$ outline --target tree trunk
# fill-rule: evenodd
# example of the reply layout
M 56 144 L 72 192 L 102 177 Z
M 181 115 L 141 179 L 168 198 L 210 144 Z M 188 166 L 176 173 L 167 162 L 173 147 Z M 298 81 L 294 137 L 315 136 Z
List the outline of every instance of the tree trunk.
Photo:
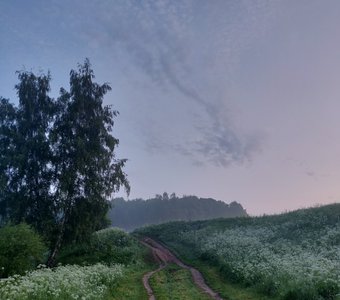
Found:
M 57 256 L 59 253 L 62 243 L 64 234 L 66 218 L 66 215 L 65 215 L 61 222 L 60 227 L 59 233 L 55 244 L 53 250 L 50 255 L 47 261 L 46 265 L 49 267 L 54 267 L 55 265 L 56 260 Z

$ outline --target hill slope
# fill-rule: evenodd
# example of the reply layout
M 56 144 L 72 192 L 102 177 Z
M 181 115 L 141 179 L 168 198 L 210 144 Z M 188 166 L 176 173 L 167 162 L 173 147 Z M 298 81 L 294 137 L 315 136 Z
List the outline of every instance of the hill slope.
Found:
M 177 222 L 150 227 L 139 230 L 139 234 L 152 237 L 164 243 L 183 258 L 194 264 L 200 261 L 217 268 L 221 276 L 230 282 L 239 284 L 245 287 L 251 287 L 261 293 L 275 299 L 298 300 L 338 299 L 340 291 L 340 203 L 321 207 L 300 210 L 279 215 L 249 218 L 224 219 L 190 222 Z
M 170 198 L 166 194 L 152 199 L 145 200 L 141 199 L 126 201 L 122 198 L 113 199 L 113 206 L 109 214 L 113 226 L 119 227 L 129 231 L 145 225 L 158 224 L 171 221 L 186 220 L 203 220 L 224 217 L 233 217 L 246 216 L 247 214 L 241 205 L 236 202 L 233 202 L 229 204 L 209 198 L 200 198 L 193 196 L 186 196 L 179 198 L 174 196 Z

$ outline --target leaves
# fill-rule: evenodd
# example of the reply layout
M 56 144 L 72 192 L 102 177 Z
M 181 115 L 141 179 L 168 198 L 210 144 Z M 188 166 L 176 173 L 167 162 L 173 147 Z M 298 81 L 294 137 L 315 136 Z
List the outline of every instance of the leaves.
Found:
M 119 114 L 109 106 L 103 106 L 104 95 L 112 88 L 106 83 L 101 85 L 93 81 L 95 77 L 88 58 L 83 65 L 78 65 L 78 69 L 70 71 L 70 91 L 60 88 L 60 96 L 55 100 L 49 97 L 51 76 L 47 74 L 36 75 L 30 72 L 18 72 L 19 83 L 15 86 L 20 103 L 17 108 L 6 99 L 0 97 L 0 219 L 3 223 L 7 220 L 17 223 L 23 220 L 30 224 L 49 239 L 52 244 L 57 244 L 58 239 L 63 242 L 83 238 L 102 227 L 109 205 L 107 199 L 122 186 L 128 191 L 130 187 L 123 168 L 127 160 L 115 158 L 115 150 L 119 143 L 118 139 L 112 136 L 114 117 Z

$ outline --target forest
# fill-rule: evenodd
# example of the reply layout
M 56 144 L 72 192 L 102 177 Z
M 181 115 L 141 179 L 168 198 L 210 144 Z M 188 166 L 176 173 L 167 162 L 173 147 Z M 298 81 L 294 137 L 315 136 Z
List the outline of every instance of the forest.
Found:
M 173 193 L 169 196 L 166 192 L 162 195 L 158 194 L 153 198 L 145 200 L 141 199 L 137 199 L 126 201 L 122 198 L 117 198 L 112 201 L 112 205 L 109 214 L 112 226 L 121 228 L 130 231 L 143 226 L 173 221 L 189 221 L 210 219 L 217 218 L 223 218 L 247 216 L 246 210 L 238 203 L 234 201 L 229 204 L 225 202 L 216 200 L 211 198 L 199 198 L 195 196 L 188 196 L 178 197 Z

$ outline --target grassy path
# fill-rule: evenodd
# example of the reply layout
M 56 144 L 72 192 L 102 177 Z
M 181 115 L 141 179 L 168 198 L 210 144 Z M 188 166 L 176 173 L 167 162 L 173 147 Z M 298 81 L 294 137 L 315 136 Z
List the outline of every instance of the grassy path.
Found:
M 151 250 L 155 260 L 160 264 L 159 268 L 152 272 L 145 274 L 143 278 L 143 283 L 145 288 L 148 292 L 149 300 L 155 300 L 158 296 L 156 292 L 152 288 L 149 283 L 149 279 L 156 274 L 157 274 L 170 264 L 174 264 L 178 266 L 178 268 L 182 269 L 190 274 L 192 280 L 190 281 L 191 285 L 194 285 L 197 290 L 205 294 L 208 299 L 223 300 L 220 295 L 211 289 L 206 283 L 201 273 L 196 269 L 191 266 L 185 264 L 172 253 L 164 246 L 154 240 L 150 238 L 142 238 L 144 239 L 140 242 Z
M 174 262 L 169 261 L 162 269 L 157 272 L 152 272 L 159 268 L 160 263 L 159 259 L 155 259 L 154 254 L 150 248 L 140 244 L 138 258 L 136 262 L 127 268 L 124 275 L 113 288 L 114 294 L 109 300 L 147 300 L 151 299 L 143 284 L 142 278 L 149 272 L 151 275 L 148 281 L 152 290 L 156 300 L 206 300 L 213 299 L 195 285 L 190 269 L 185 269 Z M 199 260 L 192 260 L 185 255 L 181 257 L 186 263 L 195 267 L 202 273 L 208 285 L 216 291 L 226 300 L 266 300 L 273 299 L 258 294 L 254 291 L 229 283 L 221 277 L 217 268 Z
M 109 300 L 148 300 L 152 299 L 161 300 L 207 300 L 215 299 L 211 295 L 207 294 L 206 287 L 200 288 L 197 285 L 197 274 L 193 274 L 196 272 L 200 274 L 197 270 L 186 266 L 168 251 L 164 248 L 162 250 L 141 244 L 138 248 L 138 258 L 135 263 L 129 266 L 125 270 L 124 275 L 112 288 L 113 294 Z M 146 290 L 143 281 L 148 273 L 147 279 L 151 292 Z M 154 255 L 156 251 L 159 255 Z
M 198 300 L 210 300 L 211 298 L 196 287 L 197 286 L 193 283 L 191 273 L 187 270 L 181 268 L 175 264 L 169 264 L 163 269 L 152 276 L 150 282 L 152 288 L 156 296 L 157 300 Z
M 278 300 L 278 298 L 265 296 L 261 294 L 257 291 L 252 288 L 246 288 L 238 284 L 232 283 L 225 279 L 221 274 L 219 268 L 210 264 L 209 263 L 197 258 L 193 250 L 185 247 L 181 244 L 175 243 L 177 244 L 167 244 L 167 247 L 173 251 L 183 262 L 196 268 L 201 272 L 205 279 L 207 283 L 211 288 L 219 293 L 223 299 L 228 300 Z
M 153 270 L 159 266 L 154 260 L 151 251 L 147 248 L 141 245 L 139 248 L 138 259 L 135 264 L 128 267 L 125 272 L 123 277 L 117 282 L 117 285 L 113 288 L 114 294 L 110 300 L 148 300 L 148 295 L 145 289 L 141 280 L 144 274 Z

